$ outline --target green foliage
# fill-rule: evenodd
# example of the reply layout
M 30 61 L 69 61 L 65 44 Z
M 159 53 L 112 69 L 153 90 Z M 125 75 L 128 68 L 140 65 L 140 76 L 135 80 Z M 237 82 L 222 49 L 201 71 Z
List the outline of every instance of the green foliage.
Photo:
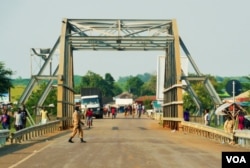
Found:
M 102 83 L 104 83 L 104 87 L 106 91 L 106 92 L 105 96 L 108 97 L 113 97 L 115 95 L 114 92 L 114 84 L 115 80 L 114 79 L 111 75 L 110 73 L 106 73 L 105 76 L 104 82 Z
M 17 84 L 19 85 L 14 85 L 14 87 L 10 89 L 12 90 L 9 92 L 11 92 L 10 97 L 11 95 L 11 102 L 18 102 L 22 94 L 25 89 L 25 86 L 27 85 L 21 85 Z
M 214 87 L 216 91 L 220 97 L 222 99 L 227 97 L 231 97 L 227 92 L 226 94 L 225 88 L 228 81 L 234 79 L 241 81 L 242 88 L 242 92 L 246 91 L 250 89 L 249 80 L 247 82 L 244 77 L 233 78 L 225 77 L 218 77 L 208 76 L 210 81 Z M 204 82 L 198 81 L 190 81 L 192 87 L 197 95 L 203 106 L 203 110 L 204 109 L 206 108 L 211 109 L 214 105 L 206 89 L 204 88 L 203 83 Z M 191 113 L 197 110 L 197 108 L 192 98 L 188 94 L 184 94 L 183 96 L 183 100 L 184 104 L 183 105 L 184 109 L 187 108 L 189 108 Z M 242 82 L 244 81 L 245 83 Z
M 11 79 L 11 75 L 14 73 L 9 69 L 6 69 L 3 62 L 0 62 L 0 95 L 4 93 L 8 93 L 10 88 L 12 88 L 13 87 Z
M 99 75 L 91 71 L 88 71 L 86 75 L 82 77 L 82 82 L 81 80 L 80 88 L 93 87 L 98 88 L 102 91 L 102 95 L 105 97 L 112 97 L 115 95 L 115 91 L 116 93 L 121 90 L 118 85 L 114 85 L 115 80 L 114 79 L 109 73 L 105 74 L 105 79 L 104 79 Z
M 143 103 L 146 111 L 147 108 L 148 109 L 152 109 L 151 100 L 144 100 Z
M 19 85 L 20 86 L 27 86 L 29 84 L 30 80 L 31 79 L 23 79 L 20 77 L 14 80 L 12 80 L 12 84 L 15 86 Z
M 146 73 L 142 74 L 138 74 L 137 77 L 139 78 L 144 82 L 145 82 L 149 81 L 152 76 L 152 74 Z
M 126 88 L 126 90 L 133 94 L 135 96 L 141 96 L 142 94 L 141 95 L 142 91 L 141 93 L 142 89 L 142 85 L 145 83 L 137 76 L 135 77 L 131 77 L 127 80 L 125 88 Z
M 114 95 L 118 95 L 122 93 L 123 91 L 121 87 L 116 83 L 115 82 L 113 91 Z
M 111 74 L 107 73 L 104 78 L 93 72 L 89 71 L 83 76 L 78 75 L 74 76 L 74 88 L 76 93 L 80 94 L 80 87 L 96 87 L 100 88 L 105 96 L 114 96 L 120 94 L 125 91 L 131 91 L 131 93 L 135 95 L 135 97 L 146 95 L 155 95 L 156 91 L 156 75 L 152 75 L 145 73 L 140 75 L 132 76 L 120 77 L 118 81 L 115 81 Z M 235 78 L 227 77 L 214 77 L 208 75 L 211 82 L 217 92 L 221 98 L 230 97 L 225 91 L 225 87 L 228 81 L 234 79 L 238 80 L 241 82 L 243 90 L 242 91 L 250 90 L 249 78 L 243 77 L 233 77 Z M 193 81 L 191 84 L 196 93 L 203 105 L 203 109 L 213 107 L 213 103 L 207 91 L 204 87 L 202 82 Z M 14 88 L 11 88 L 11 101 L 18 101 L 23 91 L 30 80 L 31 79 L 25 79 L 19 78 L 10 81 L 14 84 Z M 186 94 L 183 97 L 184 104 L 184 108 L 189 108 L 190 112 L 194 112 L 197 108 L 190 95 Z M 43 85 L 39 85 L 37 89 L 32 94 L 32 100 L 28 100 L 29 105 L 30 107 L 35 106 L 42 91 Z M 44 104 L 47 105 L 52 103 L 56 106 L 57 105 L 56 100 L 57 100 L 56 91 L 50 93 L 53 95 L 49 95 Z
M 36 115 L 32 113 L 37 106 L 37 102 L 38 102 L 46 87 L 46 83 L 40 83 L 38 89 L 32 92 L 32 93 L 26 104 L 25 104 L 27 108 L 31 114 Z M 56 107 L 53 108 L 52 107 L 50 111 L 48 111 L 52 113 L 52 115 L 56 115 L 57 107 L 57 91 L 56 89 L 52 89 L 49 93 L 44 102 L 42 106 L 48 107 L 51 103 L 52 104 Z
M 157 80 L 156 82 L 157 78 L 156 75 L 151 75 L 151 76 L 148 81 L 145 82 L 142 87 L 142 95 L 156 95 L 156 86 Z
M 131 91 L 135 96 L 148 95 L 152 95 L 156 93 L 156 75 L 151 75 L 147 73 L 143 75 L 138 75 L 134 77 L 132 76 L 122 78 L 121 76 L 118 81 L 119 82 L 116 82 L 110 73 L 105 74 L 105 78 L 104 79 L 99 75 L 91 71 L 89 71 L 83 76 L 82 77 L 80 85 L 75 83 L 75 89 L 76 93 L 80 94 L 80 89 L 83 87 L 96 87 L 102 90 L 103 96 L 108 97 L 112 97 L 116 95 L 120 94 L 125 91 Z M 73 80 L 76 81 L 76 79 Z M 144 79 L 145 83 L 143 81 Z
M 206 108 L 210 109 L 214 106 L 212 100 L 211 100 L 207 91 L 204 87 L 203 82 L 199 81 L 192 81 L 190 82 L 192 87 L 201 103 L 203 107 L 201 108 L 206 109 Z M 193 101 L 193 100 L 189 94 L 184 94 L 183 99 L 184 103 L 183 107 L 186 108 L 190 109 L 190 111 L 191 113 L 196 111 L 197 109 L 196 105 Z

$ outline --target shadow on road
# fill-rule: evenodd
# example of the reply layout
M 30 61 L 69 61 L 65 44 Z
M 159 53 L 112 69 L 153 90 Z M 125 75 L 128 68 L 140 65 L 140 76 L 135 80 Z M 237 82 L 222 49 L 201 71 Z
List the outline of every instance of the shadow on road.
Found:
M 25 148 L 34 146 L 45 142 L 46 141 L 50 141 L 56 138 L 58 138 L 67 134 L 69 134 L 69 131 L 71 130 L 64 130 L 66 131 L 62 131 L 54 133 L 47 134 L 43 136 L 35 138 L 31 140 L 20 143 L 12 144 L 9 143 L 11 142 L 7 142 L 6 145 L 0 148 L 0 157 L 5 155 L 7 154 L 11 154 L 19 151 L 25 149 Z

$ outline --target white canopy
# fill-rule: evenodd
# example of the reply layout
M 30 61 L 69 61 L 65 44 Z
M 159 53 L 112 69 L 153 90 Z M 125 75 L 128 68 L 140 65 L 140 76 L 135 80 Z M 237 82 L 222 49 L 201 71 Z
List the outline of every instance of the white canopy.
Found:
M 227 114 L 223 112 L 223 110 L 229 107 L 229 106 L 233 104 L 234 103 L 225 103 L 221 105 L 216 109 L 215 114 L 218 115 L 227 115 Z

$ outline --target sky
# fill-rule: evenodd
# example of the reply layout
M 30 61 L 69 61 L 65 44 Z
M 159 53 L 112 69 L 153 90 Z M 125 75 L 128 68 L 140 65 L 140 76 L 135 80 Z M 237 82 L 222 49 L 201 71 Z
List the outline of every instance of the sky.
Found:
M 6 68 L 10 69 L 14 72 L 13 79 L 18 78 L 30 78 L 33 73 L 34 64 L 31 58 L 30 48 L 52 48 L 61 33 L 61 22 L 63 18 L 80 19 L 176 19 L 179 33 L 201 73 L 219 76 L 246 76 L 250 74 L 250 58 L 249 54 L 250 24 L 250 0 L 244 0 L 237 1 L 233 0 L 137 0 L 61 0 L 1 0 L 0 11 L 0 18 L 1 22 L 0 31 L 0 61 L 4 63 Z M 156 73 L 158 55 L 164 55 L 164 52 L 138 52 L 99 51 L 85 52 L 74 54 L 74 71 L 75 75 L 85 75 L 89 70 L 103 76 L 109 72 L 116 80 L 120 77 L 148 73 Z M 192 72 L 191 66 L 189 66 L 190 72 Z

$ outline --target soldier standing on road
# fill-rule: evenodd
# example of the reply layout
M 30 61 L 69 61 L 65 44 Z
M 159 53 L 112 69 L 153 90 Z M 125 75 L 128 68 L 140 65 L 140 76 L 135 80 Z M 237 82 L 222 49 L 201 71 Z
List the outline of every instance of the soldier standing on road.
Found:
M 73 116 L 73 131 L 71 136 L 69 140 L 68 141 L 68 142 L 73 143 L 75 143 L 72 140 L 77 133 L 78 132 L 80 137 L 81 143 L 85 143 L 87 142 L 83 140 L 83 131 L 81 127 L 81 124 L 83 124 L 81 120 L 81 115 L 79 111 L 79 107 L 77 106 L 76 105 L 72 118 Z

